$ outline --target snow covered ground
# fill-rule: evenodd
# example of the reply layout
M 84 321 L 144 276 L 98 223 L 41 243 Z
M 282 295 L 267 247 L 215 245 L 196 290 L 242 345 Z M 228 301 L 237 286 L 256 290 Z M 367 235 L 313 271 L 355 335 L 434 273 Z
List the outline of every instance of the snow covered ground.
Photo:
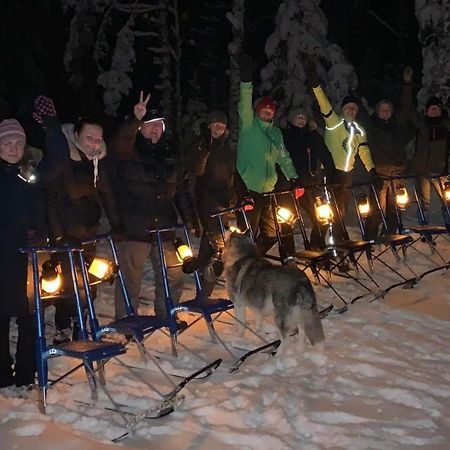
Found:
M 185 400 L 172 415 L 155 420 L 144 420 L 138 425 L 134 436 L 116 445 L 109 440 L 125 431 L 121 419 L 116 413 L 103 409 L 110 406 L 102 392 L 95 406 L 89 408 L 80 402 L 90 402 L 90 394 L 82 372 L 78 372 L 49 391 L 47 416 L 40 414 L 33 398 L 24 399 L 8 397 L 6 390 L 0 391 L 0 449 L 67 450 L 75 449 L 100 450 L 122 447 L 133 449 L 275 449 L 450 449 L 450 325 L 449 273 L 439 271 L 426 276 L 412 289 L 394 288 L 382 299 L 375 299 L 373 294 L 366 296 L 351 306 L 345 314 L 328 316 L 323 321 L 327 341 L 325 349 L 318 350 L 294 338 L 274 357 L 261 353 L 248 359 L 237 372 L 228 373 L 232 359 L 219 344 L 211 344 L 205 325 L 199 322 L 180 336 L 179 341 L 208 363 L 219 357 L 224 361 L 217 371 L 206 379 L 192 381 L 183 391 Z M 107 384 L 115 399 L 139 412 L 157 403 L 158 396 L 144 381 L 165 392 L 173 388 L 159 373 L 152 362 L 142 363 L 135 347 L 131 346 L 122 361 L 147 370 L 134 370 L 134 375 L 112 360 L 106 367 Z M 169 338 L 158 332 L 147 341 L 147 345 L 169 372 L 192 372 L 206 363 L 181 347 L 178 359 L 171 357 Z M 253 347 L 261 344 L 248 332 L 243 339 L 236 337 L 231 318 L 224 314 L 216 324 L 219 333 L 237 357 L 244 353 L 235 347 Z M 108 286 L 101 289 L 96 303 L 101 323 L 113 315 L 112 288 Z M 354 283 L 344 279 L 335 279 L 340 291 L 350 298 L 365 293 Z M 54 378 L 74 364 L 68 359 L 58 358 L 50 361 L 50 377 Z M 411 266 L 419 273 L 432 267 L 427 258 L 409 251 Z M 375 276 L 383 287 L 393 283 L 396 277 L 377 263 Z M 319 303 L 339 302 L 326 288 L 317 288 Z M 152 299 L 152 271 L 148 269 L 143 297 Z M 272 323 L 265 324 L 265 339 L 272 340 L 278 338 Z M 450 260 L 450 243 L 442 239 L 439 247 Z M 190 279 L 185 294 L 187 299 L 193 292 L 193 285 Z M 142 312 L 151 311 L 151 305 L 143 305 Z M 429 255 L 424 243 L 418 249 Z M 52 321 L 52 312 L 49 308 L 47 320 Z M 215 294 L 225 294 L 222 287 Z M 400 271 L 406 275 L 406 269 L 399 266 Z M 177 384 L 182 378 L 172 378 Z

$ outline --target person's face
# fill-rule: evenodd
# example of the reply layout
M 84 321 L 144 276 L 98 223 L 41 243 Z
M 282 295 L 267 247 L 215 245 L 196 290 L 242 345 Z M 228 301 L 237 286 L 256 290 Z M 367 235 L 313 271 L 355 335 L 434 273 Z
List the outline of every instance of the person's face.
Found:
M 157 120 L 152 122 L 144 123 L 141 128 L 140 131 L 144 138 L 151 140 L 153 144 L 157 143 L 160 139 L 163 133 L 164 129 L 164 125 L 162 120 Z
M 213 139 L 217 139 L 221 137 L 224 133 L 226 129 L 226 124 L 222 122 L 213 122 L 207 126 L 209 127 L 209 128 L 211 132 L 211 136 Z
M 443 116 L 442 115 L 442 111 L 441 108 L 437 105 L 431 105 L 427 108 L 426 112 L 426 116 L 434 118 Z
M 94 124 L 84 124 L 80 132 L 75 132 L 74 136 L 76 140 L 80 146 L 89 156 L 93 156 L 97 154 L 99 150 L 103 143 L 103 129 L 101 126 Z
M 0 158 L 7 162 L 11 164 L 16 164 L 20 161 L 23 156 L 25 147 L 25 138 L 18 136 L 13 136 L 3 138 L 0 141 Z
M 345 104 L 343 108 L 342 109 L 342 115 L 346 121 L 354 121 L 358 112 L 358 107 L 356 103 L 351 102 L 346 104 Z
M 390 104 L 387 103 L 383 103 L 379 106 L 378 110 L 377 115 L 379 119 L 387 121 L 388 120 L 392 117 L 392 108 Z
M 303 114 L 297 114 L 293 119 L 292 124 L 295 126 L 300 128 L 304 128 L 307 124 L 307 116 Z
M 272 109 L 268 108 L 262 108 L 257 114 L 260 119 L 265 122 L 270 122 L 273 120 L 275 112 Z

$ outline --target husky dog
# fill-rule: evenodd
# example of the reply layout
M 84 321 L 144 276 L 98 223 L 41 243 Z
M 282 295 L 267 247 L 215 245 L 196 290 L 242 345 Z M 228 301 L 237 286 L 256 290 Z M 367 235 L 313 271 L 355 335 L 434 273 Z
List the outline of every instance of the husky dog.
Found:
M 245 308 L 249 307 L 254 311 L 257 329 L 261 327 L 265 315 L 273 312 L 276 325 L 283 339 L 300 328 L 313 346 L 325 340 L 321 321 L 317 308 L 315 293 L 309 280 L 305 274 L 293 266 L 275 266 L 257 254 L 256 248 L 251 239 L 244 234 L 233 232 L 227 237 L 222 257 L 229 298 L 233 301 L 236 317 L 240 322 L 245 323 Z M 246 330 L 242 326 L 241 333 Z

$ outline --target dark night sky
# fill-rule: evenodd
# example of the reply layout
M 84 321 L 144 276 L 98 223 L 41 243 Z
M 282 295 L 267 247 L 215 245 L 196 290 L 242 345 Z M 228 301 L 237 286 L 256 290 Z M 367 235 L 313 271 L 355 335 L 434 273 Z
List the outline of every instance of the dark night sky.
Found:
M 68 18 L 63 16 L 57 0 L 0 0 L 3 6 L 0 21 L 0 49 L 3 61 L 0 71 L 0 109 L 14 113 L 25 104 L 23 100 L 43 90 L 54 97 L 63 114 L 68 116 L 78 113 L 82 108 L 77 102 L 77 96 L 69 86 L 62 61 L 67 32 Z M 410 63 L 418 70 L 420 69 L 420 50 L 416 39 L 417 29 L 414 14 L 414 3 L 410 0 L 323 0 L 322 6 L 329 20 L 329 40 L 342 46 L 350 62 L 355 65 L 359 75 L 362 93 L 374 98 L 392 92 L 384 92 L 379 83 L 393 86 L 392 79 L 398 79 L 405 64 Z M 224 11 L 219 11 L 217 24 L 204 17 L 209 13 L 203 0 L 180 0 L 180 21 L 186 42 L 183 47 L 184 51 L 183 80 L 188 80 L 196 74 L 206 97 L 218 103 L 226 101 L 227 89 L 223 88 L 226 78 L 227 58 L 226 47 L 230 33 L 230 27 L 224 16 Z M 245 50 L 253 54 L 262 66 L 266 63 L 264 51 L 265 41 L 272 31 L 279 0 L 247 1 Z M 145 83 L 150 84 L 148 59 L 139 61 L 133 73 L 137 90 Z M 396 35 L 380 22 L 384 20 L 395 30 Z M 208 3 L 215 7 L 218 3 L 231 4 L 231 0 Z M 198 42 L 193 47 L 189 42 L 190 38 Z M 212 28 L 213 34 L 207 33 Z M 10 107 L 5 106 L 5 99 Z

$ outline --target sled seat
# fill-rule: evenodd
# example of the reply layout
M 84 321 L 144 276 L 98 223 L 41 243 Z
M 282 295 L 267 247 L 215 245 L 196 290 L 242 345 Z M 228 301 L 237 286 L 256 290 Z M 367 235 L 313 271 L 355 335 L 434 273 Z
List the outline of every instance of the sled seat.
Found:
M 127 351 L 123 345 L 114 343 L 109 343 L 87 340 L 78 340 L 76 341 L 71 341 L 57 345 L 48 349 L 49 354 L 53 356 L 65 356 L 79 359 L 88 362 L 93 362 L 105 359 L 109 359 L 116 356 L 124 354 Z

